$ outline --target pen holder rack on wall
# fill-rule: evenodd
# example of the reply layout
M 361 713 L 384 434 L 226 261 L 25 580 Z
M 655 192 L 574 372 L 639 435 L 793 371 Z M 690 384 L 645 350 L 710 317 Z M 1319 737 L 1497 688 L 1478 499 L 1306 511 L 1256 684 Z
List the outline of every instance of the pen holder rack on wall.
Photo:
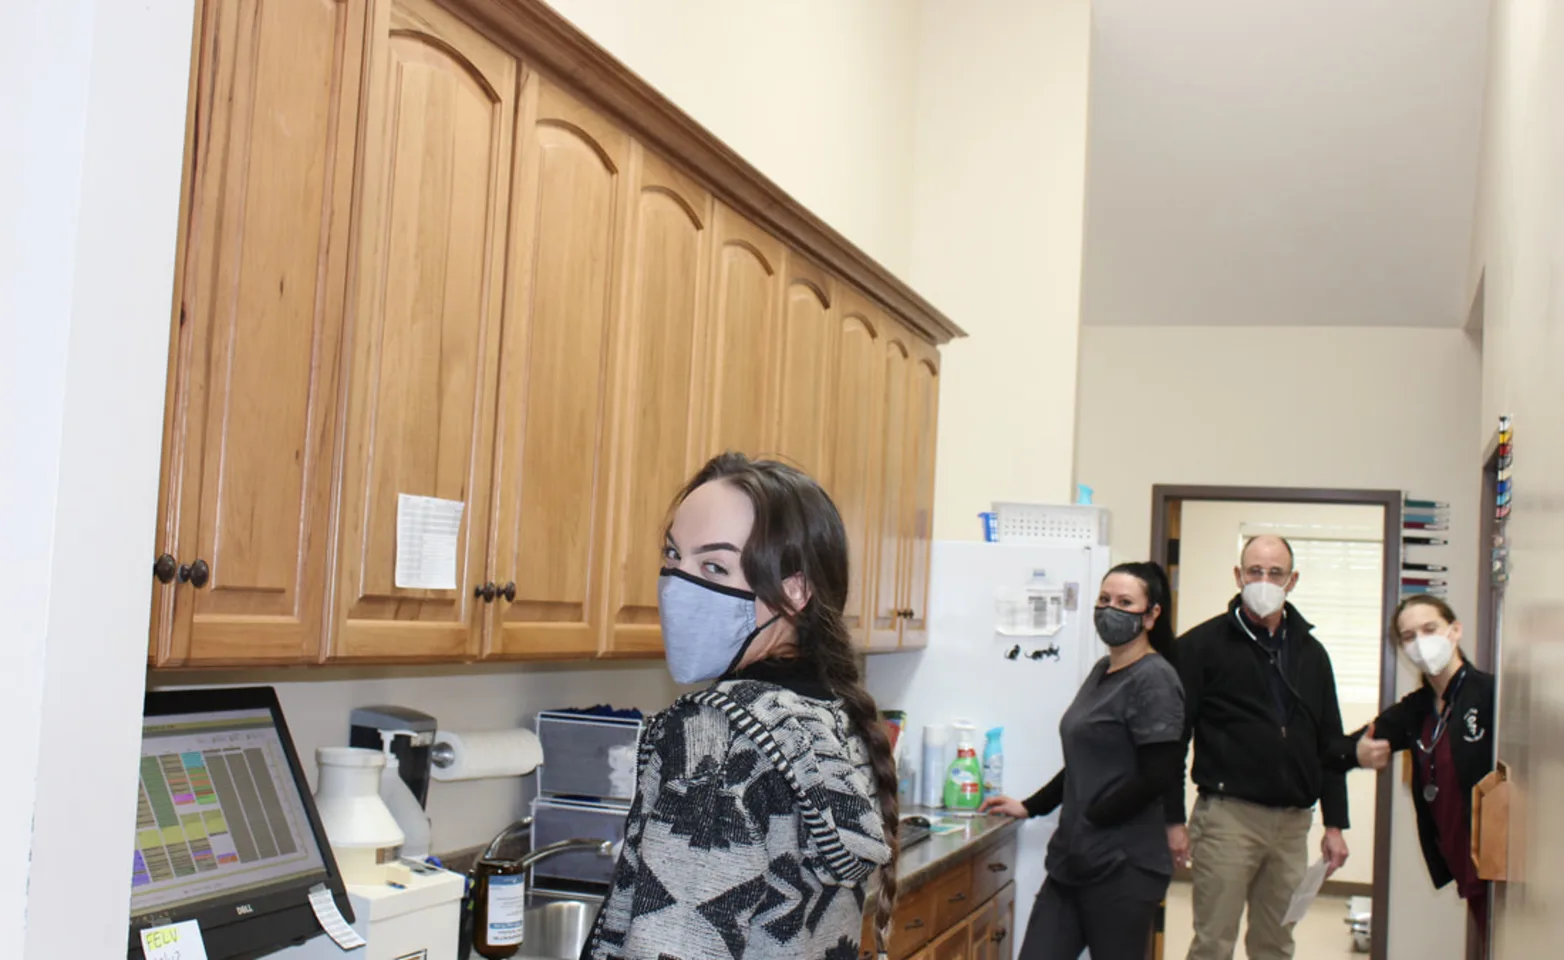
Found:
M 1513 435 L 1511 417 L 1502 415 L 1499 419 L 1497 446 L 1494 461 L 1494 502 L 1486 507 L 1494 511 L 1489 575 L 1491 584 L 1502 591 L 1508 579 L 1509 569 L 1509 551 L 1507 524 L 1511 509 L 1513 453 Z
M 1448 591 L 1448 565 L 1443 561 L 1443 553 L 1426 553 L 1448 547 L 1449 504 L 1445 502 L 1404 496 L 1402 514 L 1400 594 L 1404 597 L 1418 594 L 1445 597 Z

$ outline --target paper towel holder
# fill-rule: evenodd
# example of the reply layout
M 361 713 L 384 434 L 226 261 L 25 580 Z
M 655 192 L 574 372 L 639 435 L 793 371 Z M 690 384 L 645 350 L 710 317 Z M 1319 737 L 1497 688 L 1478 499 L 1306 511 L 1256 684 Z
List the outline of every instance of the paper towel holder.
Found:
M 434 744 L 430 752 L 430 760 L 433 766 L 439 769 L 447 769 L 454 764 L 456 757 L 455 749 L 447 742 L 439 741 Z

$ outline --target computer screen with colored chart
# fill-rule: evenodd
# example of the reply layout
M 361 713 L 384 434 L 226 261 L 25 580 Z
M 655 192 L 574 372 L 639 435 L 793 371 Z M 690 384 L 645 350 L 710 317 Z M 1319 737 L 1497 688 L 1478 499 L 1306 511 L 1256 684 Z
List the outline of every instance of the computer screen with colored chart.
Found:
M 137 825 L 132 878 L 131 917 L 164 912 L 209 899 L 326 877 L 326 868 L 301 795 L 304 786 L 294 776 L 270 709 L 255 708 L 147 717 L 144 727 L 136 812 Z

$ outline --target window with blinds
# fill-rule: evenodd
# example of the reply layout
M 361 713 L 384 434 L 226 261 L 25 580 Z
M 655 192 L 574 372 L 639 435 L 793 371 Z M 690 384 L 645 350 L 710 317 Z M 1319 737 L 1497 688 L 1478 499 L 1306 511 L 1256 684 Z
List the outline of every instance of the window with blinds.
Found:
M 1300 579 L 1289 600 L 1314 626 L 1314 634 L 1330 653 L 1341 703 L 1378 703 L 1382 648 L 1385 626 L 1381 619 L 1383 546 L 1379 541 L 1335 539 L 1290 538 Z

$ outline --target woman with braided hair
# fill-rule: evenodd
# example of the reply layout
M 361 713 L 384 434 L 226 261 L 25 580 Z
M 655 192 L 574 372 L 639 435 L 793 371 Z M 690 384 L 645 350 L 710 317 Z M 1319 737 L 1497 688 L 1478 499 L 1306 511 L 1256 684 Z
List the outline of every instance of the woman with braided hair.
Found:
M 883 937 L 895 900 L 897 782 L 887 734 L 871 696 L 864 690 L 843 614 L 848 586 L 848 542 L 838 510 L 815 480 L 786 465 L 728 452 L 707 463 L 678 496 L 665 536 L 659 591 L 660 620 L 670 674 L 681 684 L 707 684 L 649 720 L 641 741 L 637 789 L 610 890 L 582 960 L 857 959 L 867 892 L 877 878 L 877 927 Z

